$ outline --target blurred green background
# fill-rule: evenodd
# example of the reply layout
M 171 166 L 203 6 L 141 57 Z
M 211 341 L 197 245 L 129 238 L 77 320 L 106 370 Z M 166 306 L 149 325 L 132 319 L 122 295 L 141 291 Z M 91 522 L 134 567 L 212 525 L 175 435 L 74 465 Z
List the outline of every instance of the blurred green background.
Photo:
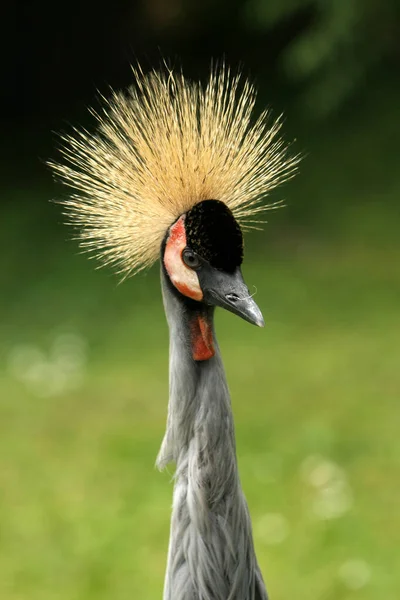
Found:
M 271 198 L 286 200 L 286 208 L 269 213 L 265 230 L 248 235 L 244 271 L 249 287 L 254 285 L 267 325 L 261 331 L 219 310 L 217 325 L 232 395 L 241 478 L 250 505 L 259 560 L 272 600 L 393 599 L 400 598 L 400 367 L 400 245 L 399 241 L 400 13 L 398 0 L 219 0 L 194 3 L 189 0 L 128 0 L 111 4 L 38 1 L 9 3 L 2 8 L 1 155 L 0 256 L 1 265 L 0 380 L 0 598 L 6 600 L 155 600 L 162 597 L 172 491 L 171 472 L 159 474 L 153 466 L 164 432 L 168 395 L 168 333 L 162 309 L 157 267 L 119 286 L 117 277 L 80 255 L 57 205 L 48 201 L 66 193 L 52 178 L 43 161 L 57 157 L 55 131 L 70 130 L 71 125 L 93 126 L 85 106 L 97 106 L 96 93 L 131 84 L 130 63 L 139 60 L 147 70 L 165 56 L 191 76 L 205 78 L 212 56 L 239 65 L 258 83 L 260 108 L 271 104 L 275 115 L 285 111 L 285 135 L 304 156 L 298 177 Z

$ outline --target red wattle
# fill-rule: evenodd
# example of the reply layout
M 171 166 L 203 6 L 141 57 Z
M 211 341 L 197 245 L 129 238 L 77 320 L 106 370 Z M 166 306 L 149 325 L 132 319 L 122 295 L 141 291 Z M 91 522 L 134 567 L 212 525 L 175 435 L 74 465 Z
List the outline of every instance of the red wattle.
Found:
M 192 355 L 194 360 L 199 361 L 208 360 L 214 356 L 215 352 L 213 341 L 212 329 L 210 323 L 204 316 L 200 315 L 194 317 L 191 323 L 191 333 Z

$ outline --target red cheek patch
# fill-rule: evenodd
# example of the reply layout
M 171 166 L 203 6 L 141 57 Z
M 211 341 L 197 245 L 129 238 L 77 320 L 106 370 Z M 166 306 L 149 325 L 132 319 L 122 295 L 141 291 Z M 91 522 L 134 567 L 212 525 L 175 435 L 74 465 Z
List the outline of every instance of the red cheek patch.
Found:
M 171 228 L 164 252 L 164 264 L 173 285 L 185 296 L 198 301 L 202 300 L 203 295 L 196 272 L 191 269 L 183 262 L 182 255 L 182 250 L 187 246 L 184 224 L 184 216 L 183 214 Z
M 174 286 L 185 296 L 197 301 L 203 300 L 203 295 L 198 278 L 197 273 L 191 269 L 183 262 L 182 253 L 187 244 L 184 223 L 184 216 L 183 214 L 171 228 L 164 252 L 164 264 L 170 279 Z M 205 316 L 197 313 L 190 321 L 190 337 L 192 356 L 195 361 L 204 361 L 213 357 L 215 353 L 211 323 Z

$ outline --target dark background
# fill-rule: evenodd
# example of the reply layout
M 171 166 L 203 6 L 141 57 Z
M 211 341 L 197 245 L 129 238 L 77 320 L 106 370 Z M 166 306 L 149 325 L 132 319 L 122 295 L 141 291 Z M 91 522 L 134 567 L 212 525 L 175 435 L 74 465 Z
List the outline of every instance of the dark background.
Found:
M 259 109 L 271 105 L 274 115 L 285 114 L 284 135 L 304 157 L 297 177 L 274 194 L 274 199 L 285 198 L 286 208 L 269 214 L 266 228 L 247 237 L 245 275 L 254 286 L 268 327 L 261 333 L 227 314 L 218 315 L 218 330 L 233 398 L 241 476 L 252 514 L 257 551 L 272 599 L 398 598 L 400 589 L 399 514 L 400 274 L 399 261 L 400 4 L 395 0 L 239 0 L 227 1 L 151 0 L 115 2 L 4 2 L 0 10 L 1 67 L 0 76 L 0 596 L 8 600 L 160 598 L 166 557 L 171 484 L 152 469 L 165 424 L 167 400 L 167 338 L 156 268 L 121 285 L 111 272 L 94 270 L 94 263 L 81 256 L 55 200 L 67 192 L 54 181 L 45 160 L 57 159 L 58 133 L 74 126 L 94 127 L 87 106 L 99 106 L 98 94 L 131 85 L 131 65 L 138 61 L 145 71 L 167 61 L 190 77 L 206 80 L 211 60 L 221 58 L 257 81 Z
M 85 107 L 95 105 L 98 92 L 107 94 L 109 88 L 126 88 L 131 82 L 130 64 L 138 61 L 146 68 L 159 65 L 165 57 L 171 65 L 183 66 L 186 75 L 196 78 L 206 77 L 211 59 L 224 57 L 229 64 L 243 67 L 245 73 L 257 81 L 260 92 L 260 107 L 271 104 L 277 115 L 284 110 L 288 123 L 287 130 L 289 139 L 296 137 L 299 141 L 298 151 L 310 152 L 315 133 L 322 135 L 324 127 L 343 128 L 346 133 L 379 122 L 369 141 L 371 147 L 367 156 L 373 169 L 365 168 L 365 185 L 373 186 L 387 175 L 381 172 L 383 163 L 395 162 L 392 150 L 396 137 L 399 54 L 399 8 L 397 2 L 372 0 L 361 3 L 355 0 L 349 2 L 289 0 L 277 3 L 264 0 L 243 0 L 194 3 L 184 0 L 144 0 L 140 2 L 93 3 L 9 2 L 2 7 L 1 29 L 3 46 L 1 75 L 2 173 L 5 182 L 12 186 L 17 178 L 25 182 L 29 176 L 40 177 L 45 184 L 49 179 L 42 162 L 53 152 L 58 140 L 52 133 L 67 129 L 70 124 L 90 124 Z M 378 153 L 380 121 L 390 104 L 389 112 L 386 116 L 384 158 Z M 301 218 L 304 207 L 285 215 Z M 358 148 L 354 148 L 352 159 L 357 163 Z M 316 197 L 308 201 L 321 204 Z M 1 200 L 7 202 L 6 193 Z

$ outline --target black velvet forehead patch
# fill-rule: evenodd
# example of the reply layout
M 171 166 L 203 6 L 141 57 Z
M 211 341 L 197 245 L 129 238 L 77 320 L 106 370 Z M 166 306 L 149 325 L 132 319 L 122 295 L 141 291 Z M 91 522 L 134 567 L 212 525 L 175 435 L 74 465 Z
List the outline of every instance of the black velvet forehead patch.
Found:
M 197 204 L 186 214 L 185 225 L 187 245 L 201 257 L 206 260 L 214 267 L 225 271 L 232 272 L 243 262 L 243 238 L 241 230 L 231 211 L 223 202 L 216 200 L 206 200 Z

